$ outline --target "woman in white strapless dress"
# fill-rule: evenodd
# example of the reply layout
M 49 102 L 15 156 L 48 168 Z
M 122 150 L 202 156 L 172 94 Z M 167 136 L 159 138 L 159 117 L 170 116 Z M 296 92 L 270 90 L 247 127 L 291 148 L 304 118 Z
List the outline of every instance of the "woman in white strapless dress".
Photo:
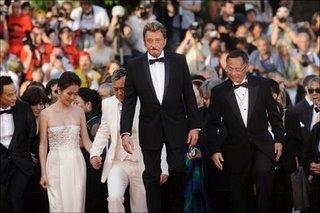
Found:
M 39 153 L 41 168 L 41 178 L 40 183 L 43 188 L 47 189 L 49 201 L 50 212 L 85 212 L 86 167 L 84 159 L 80 149 L 82 143 L 88 152 L 92 146 L 87 131 L 84 111 L 73 104 L 78 92 L 81 81 L 73 72 L 66 72 L 61 75 L 58 83 L 59 91 L 59 96 L 58 101 L 41 112 L 40 117 L 40 138 Z M 49 153 L 47 153 L 49 143 Z

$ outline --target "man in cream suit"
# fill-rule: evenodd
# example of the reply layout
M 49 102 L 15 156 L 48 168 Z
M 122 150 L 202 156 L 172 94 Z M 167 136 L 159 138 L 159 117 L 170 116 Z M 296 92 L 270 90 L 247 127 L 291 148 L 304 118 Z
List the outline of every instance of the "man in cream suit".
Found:
M 100 156 L 103 150 L 108 144 L 108 138 L 110 137 L 111 142 L 104 164 L 101 180 L 101 182 L 105 182 L 107 180 L 109 196 L 108 199 L 108 206 L 109 212 L 126 212 L 123 205 L 124 199 L 124 193 L 129 183 L 130 185 L 130 204 L 132 212 L 148 212 L 146 201 L 145 192 L 142 177 L 142 173 L 144 170 L 143 156 L 139 145 L 138 134 L 138 113 L 135 113 L 133 129 L 132 135 L 133 135 L 134 150 L 132 154 L 129 154 L 123 149 L 119 132 L 120 128 L 120 122 L 122 103 L 121 103 L 124 97 L 124 86 L 126 74 L 125 69 L 121 68 L 116 70 L 112 76 L 112 83 L 115 96 L 103 100 L 102 105 L 102 115 L 101 124 L 98 130 L 90 152 L 90 157 L 92 166 L 97 169 L 102 165 L 102 159 Z M 162 151 L 162 158 L 161 165 L 162 173 L 160 178 L 160 182 L 163 183 L 168 179 L 168 166 L 166 162 L 166 158 L 165 147 Z M 139 106 L 138 104 L 135 111 L 139 110 Z

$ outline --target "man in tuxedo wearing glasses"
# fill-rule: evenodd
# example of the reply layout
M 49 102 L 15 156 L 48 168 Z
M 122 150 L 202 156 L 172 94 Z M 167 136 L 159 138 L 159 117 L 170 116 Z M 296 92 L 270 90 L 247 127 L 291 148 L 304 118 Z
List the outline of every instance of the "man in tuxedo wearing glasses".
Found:
M 10 212 L 18 213 L 23 212 L 23 202 L 22 198 L 29 178 L 33 170 L 32 159 L 30 151 L 30 147 L 36 133 L 36 124 L 34 116 L 30 106 L 27 103 L 17 100 L 16 91 L 15 87 L 11 78 L 7 76 L 0 76 L 0 134 L 0 169 L 1 167 L 0 180 L 1 212 L 5 213 Z
M 200 125 L 195 96 L 193 91 L 188 67 L 184 56 L 179 54 L 163 51 L 167 39 L 165 26 L 158 22 L 153 22 L 146 24 L 143 33 L 145 45 L 148 52 L 129 61 L 127 75 L 125 85 L 125 96 L 122 109 L 120 131 L 122 139 L 122 144 L 125 150 L 130 154 L 134 148 L 130 137 L 137 99 L 138 97 L 141 104 L 139 120 L 139 139 L 145 166 L 145 170 L 143 173 L 143 179 L 146 190 L 148 211 L 154 213 L 161 212 L 161 197 L 159 179 L 161 173 L 160 164 L 160 160 L 161 150 L 164 142 L 166 144 L 167 154 L 167 161 L 169 166 L 171 198 L 172 208 L 174 212 L 183 212 L 183 197 L 185 170 L 185 151 L 187 142 L 191 148 L 197 143 Z
M 281 117 L 277 108 L 277 105 L 271 94 L 271 89 L 266 79 L 252 76 L 247 76 L 248 66 L 248 58 L 247 54 L 240 50 L 233 50 L 228 55 L 226 59 L 227 64 L 226 71 L 229 79 L 221 84 L 213 88 L 211 93 L 210 114 L 208 122 L 208 138 L 212 155 L 213 162 L 218 169 L 226 171 L 230 178 L 230 194 L 231 212 L 243 213 L 252 212 L 255 205 L 256 207 L 255 212 L 272 212 L 270 203 L 273 186 L 273 175 L 276 161 L 280 158 L 282 151 L 282 144 L 284 136 L 284 132 Z M 227 136 L 224 141 L 220 141 L 219 132 L 223 123 L 227 132 Z M 268 130 L 268 123 L 271 124 L 273 136 Z M 249 199 L 253 197 L 255 193 L 255 204 Z

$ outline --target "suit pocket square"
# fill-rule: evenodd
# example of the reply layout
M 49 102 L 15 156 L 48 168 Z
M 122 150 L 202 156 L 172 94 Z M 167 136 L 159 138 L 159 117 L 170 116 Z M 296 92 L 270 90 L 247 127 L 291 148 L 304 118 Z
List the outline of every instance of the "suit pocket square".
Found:
M 300 123 L 300 127 L 305 127 L 305 126 L 301 121 Z

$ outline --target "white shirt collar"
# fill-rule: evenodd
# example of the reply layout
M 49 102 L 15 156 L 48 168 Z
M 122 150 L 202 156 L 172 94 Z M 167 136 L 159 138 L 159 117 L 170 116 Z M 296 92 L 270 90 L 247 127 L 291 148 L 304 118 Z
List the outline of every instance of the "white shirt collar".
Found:
M 245 77 L 241 83 L 231 82 L 234 84 L 232 85 L 237 85 L 242 84 L 246 82 L 247 82 L 247 77 Z
M 314 104 L 306 94 L 305 98 L 308 103 L 310 106 L 314 105 Z
M 6 108 L 1 108 L 0 106 L 0 111 L 9 110 L 12 108 L 10 106 Z
M 147 53 L 148 60 L 151 59 L 157 59 L 150 54 L 150 53 Z M 163 50 L 158 58 L 164 57 L 164 52 Z

